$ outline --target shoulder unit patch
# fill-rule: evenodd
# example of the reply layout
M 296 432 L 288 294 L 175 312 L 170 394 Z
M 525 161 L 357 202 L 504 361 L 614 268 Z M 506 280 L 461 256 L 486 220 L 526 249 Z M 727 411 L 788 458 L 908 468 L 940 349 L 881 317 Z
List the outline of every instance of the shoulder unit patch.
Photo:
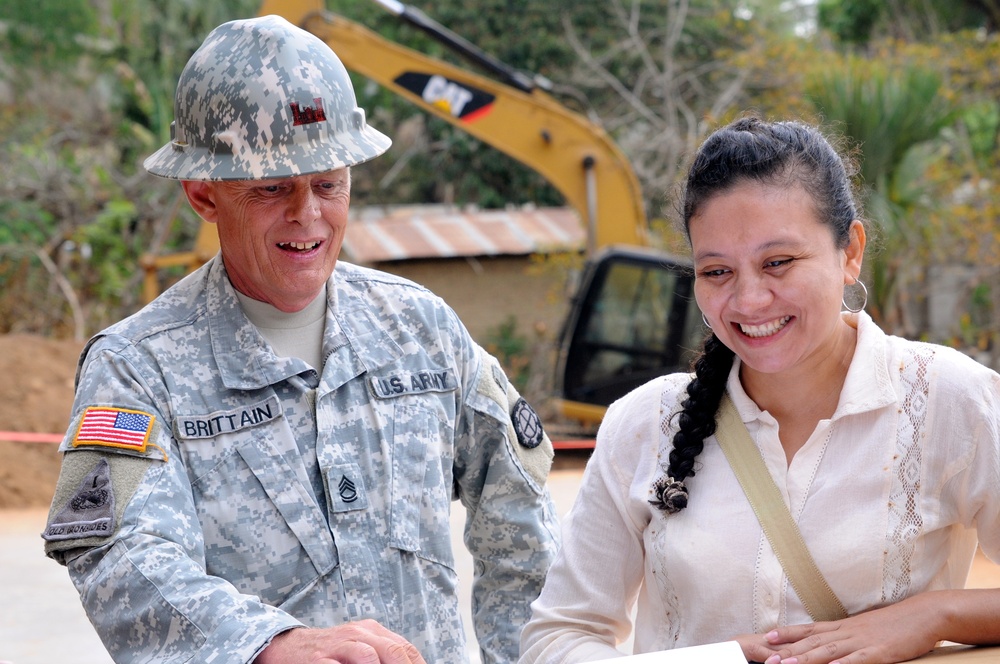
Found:
M 518 442 L 525 448 L 534 449 L 543 441 L 544 433 L 541 421 L 538 415 L 526 400 L 522 398 L 518 398 L 511 412 L 511 416 Z
M 76 491 L 57 514 L 51 519 L 42 535 L 45 540 L 53 541 L 91 537 L 109 537 L 114 529 L 115 505 L 112 487 L 109 463 L 106 459 L 100 459 L 95 467 L 82 481 Z

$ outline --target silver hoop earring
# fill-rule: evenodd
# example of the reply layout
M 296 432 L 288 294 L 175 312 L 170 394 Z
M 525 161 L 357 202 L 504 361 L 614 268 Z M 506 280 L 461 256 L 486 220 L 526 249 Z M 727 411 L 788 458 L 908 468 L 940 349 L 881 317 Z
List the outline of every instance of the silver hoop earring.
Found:
M 863 310 L 867 304 L 868 296 L 868 292 L 866 286 L 860 279 L 857 279 L 852 286 L 860 286 L 861 293 L 860 296 L 860 304 L 853 307 L 848 304 L 846 294 L 847 288 L 845 288 L 845 296 L 842 301 L 843 306 L 845 311 L 852 313 L 857 313 Z
M 702 313 L 702 318 L 704 326 L 710 330 L 712 329 L 712 327 L 709 322 L 704 313 Z

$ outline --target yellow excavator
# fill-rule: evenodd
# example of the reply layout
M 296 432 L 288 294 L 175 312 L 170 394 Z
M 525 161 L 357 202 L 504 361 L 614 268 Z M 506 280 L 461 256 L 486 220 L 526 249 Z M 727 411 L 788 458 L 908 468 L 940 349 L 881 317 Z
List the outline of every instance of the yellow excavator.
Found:
M 599 125 L 558 103 L 533 77 L 507 66 L 413 8 L 394 0 L 374 0 L 389 12 L 421 30 L 489 73 L 487 77 L 399 45 L 355 22 L 324 10 L 323 0 L 264 0 L 259 15 L 277 14 L 328 42 L 348 70 L 360 74 L 531 168 L 547 179 L 587 223 L 587 261 L 560 336 L 556 379 L 557 403 L 562 416 L 589 425 L 599 423 L 609 403 L 658 374 L 687 369 L 702 332 L 701 318 L 692 296 L 692 274 L 687 261 L 649 249 L 645 210 L 639 183 L 627 158 Z M 218 238 L 213 224 L 202 224 L 192 252 L 144 257 L 144 295 L 148 301 L 159 292 L 158 270 L 177 265 L 193 270 L 218 252 Z

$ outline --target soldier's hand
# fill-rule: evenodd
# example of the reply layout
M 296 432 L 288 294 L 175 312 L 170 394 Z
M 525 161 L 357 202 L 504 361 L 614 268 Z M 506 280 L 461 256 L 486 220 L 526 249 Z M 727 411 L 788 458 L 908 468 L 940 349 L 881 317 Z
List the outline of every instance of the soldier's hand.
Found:
M 255 660 L 253 664 L 427 664 L 417 649 L 404 638 L 387 629 L 374 620 L 364 620 L 326 628 L 297 628 L 277 635 Z

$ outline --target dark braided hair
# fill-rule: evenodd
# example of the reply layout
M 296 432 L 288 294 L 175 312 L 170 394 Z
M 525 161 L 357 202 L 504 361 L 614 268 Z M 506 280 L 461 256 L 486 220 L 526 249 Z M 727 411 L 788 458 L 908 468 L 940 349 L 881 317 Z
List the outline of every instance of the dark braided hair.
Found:
M 683 197 L 683 224 L 690 243 L 690 223 L 707 201 L 745 182 L 785 186 L 800 185 L 810 194 L 820 220 L 830 228 L 838 248 L 848 247 L 852 221 L 859 217 L 851 180 L 856 171 L 852 162 L 841 157 L 818 129 L 799 122 L 766 122 L 756 117 L 743 117 L 716 131 L 699 148 L 686 180 Z M 689 496 L 683 481 L 695 473 L 695 459 L 702 452 L 705 439 L 715 433 L 717 414 L 735 354 L 711 332 L 706 338 L 700 355 L 694 364 L 695 375 L 686 388 L 688 397 L 682 402 L 665 477 L 655 481 L 653 504 L 671 514 L 686 507 Z

